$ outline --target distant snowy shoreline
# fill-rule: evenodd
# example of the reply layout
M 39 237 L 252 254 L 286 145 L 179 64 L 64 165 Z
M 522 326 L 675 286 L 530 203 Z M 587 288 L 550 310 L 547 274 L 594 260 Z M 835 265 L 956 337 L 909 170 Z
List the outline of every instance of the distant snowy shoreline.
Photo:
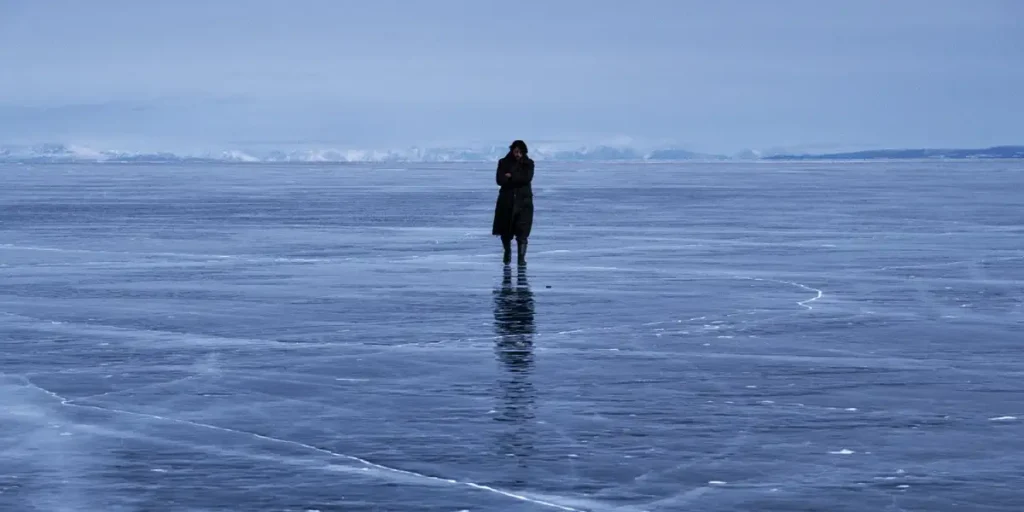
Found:
M 251 150 L 237 149 L 196 153 L 146 152 L 103 150 L 64 144 L 38 144 L 40 145 L 0 146 L 0 163 L 247 163 L 251 164 L 272 163 L 425 163 L 492 162 L 504 156 L 506 149 L 500 146 L 473 148 L 414 148 L 399 150 L 325 149 L 275 150 Z M 539 147 L 531 150 L 531 156 L 538 161 L 573 162 L 665 162 L 758 161 L 796 161 L 819 160 L 825 161 L 886 160 L 961 160 L 1024 159 L 1024 146 L 1001 146 L 978 149 L 892 149 L 834 153 L 772 153 L 747 151 L 734 155 L 721 155 L 698 153 L 676 148 L 667 148 L 641 151 L 635 148 L 598 145 L 571 149 Z

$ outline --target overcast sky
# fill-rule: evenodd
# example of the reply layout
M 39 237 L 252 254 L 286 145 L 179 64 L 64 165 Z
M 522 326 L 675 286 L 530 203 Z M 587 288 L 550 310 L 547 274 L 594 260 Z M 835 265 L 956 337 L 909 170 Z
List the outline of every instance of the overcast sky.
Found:
M 159 144 L 267 142 L 376 146 L 521 139 L 598 139 L 620 135 L 672 141 L 695 150 L 729 152 L 749 148 L 819 144 L 879 146 L 975 146 L 1024 142 L 1024 0 L 634 0 L 429 0 L 121 0 L 0 0 L 0 142 L 38 141 Z

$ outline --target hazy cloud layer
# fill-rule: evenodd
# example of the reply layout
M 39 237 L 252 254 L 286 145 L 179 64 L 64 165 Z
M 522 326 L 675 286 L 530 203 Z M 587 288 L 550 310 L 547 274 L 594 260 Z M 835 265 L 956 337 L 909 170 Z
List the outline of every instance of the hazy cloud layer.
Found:
M 976 146 L 1024 142 L 1024 94 L 1024 30 L 1024 1 L 862 0 L 851 2 L 728 0 L 715 2 L 578 0 L 505 2 L 464 0 L 282 1 L 114 1 L 0 0 L 0 142 L 44 140 L 156 146 L 264 141 L 383 146 L 481 140 L 591 138 L 621 135 L 673 141 L 701 151 L 736 151 L 742 148 L 824 143 L 901 146 Z

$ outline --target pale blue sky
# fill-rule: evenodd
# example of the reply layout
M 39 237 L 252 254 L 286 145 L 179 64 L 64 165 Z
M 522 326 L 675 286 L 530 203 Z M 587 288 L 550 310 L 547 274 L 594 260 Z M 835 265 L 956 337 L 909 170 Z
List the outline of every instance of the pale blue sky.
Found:
M 618 135 L 673 141 L 695 150 L 723 152 L 805 144 L 838 144 L 876 146 L 975 146 L 1024 142 L 1024 0 L 635 0 L 529 0 L 525 1 L 455 0 L 173 0 L 0 0 L 0 142 L 49 141 L 125 145 L 233 144 L 249 141 L 382 147 L 484 140 L 600 139 Z

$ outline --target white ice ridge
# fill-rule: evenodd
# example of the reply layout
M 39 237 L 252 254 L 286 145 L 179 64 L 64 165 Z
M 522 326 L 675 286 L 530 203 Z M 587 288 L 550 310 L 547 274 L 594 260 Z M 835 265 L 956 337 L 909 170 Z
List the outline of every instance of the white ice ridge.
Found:
M 115 414 L 126 415 L 179 424 L 205 429 L 247 436 L 269 442 L 294 446 L 333 457 L 345 459 L 379 471 L 383 474 L 396 475 L 475 489 L 555 509 L 571 512 L 588 512 L 583 510 L 545 500 L 536 499 L 482 484 L 432 476 L 382 465 L 354 456 L 336 452 L 304 443 L 264 435 L 251 432 L 186 420 L 125 410 L 75 403 L 75 399 L 69 399 L 35 384 L 29 378 L 21 377 L 28 385 L 56 399 L 64 406 L 97 410 Z M 594 504 L 604 510 L 612 508 L 601 504 Z

